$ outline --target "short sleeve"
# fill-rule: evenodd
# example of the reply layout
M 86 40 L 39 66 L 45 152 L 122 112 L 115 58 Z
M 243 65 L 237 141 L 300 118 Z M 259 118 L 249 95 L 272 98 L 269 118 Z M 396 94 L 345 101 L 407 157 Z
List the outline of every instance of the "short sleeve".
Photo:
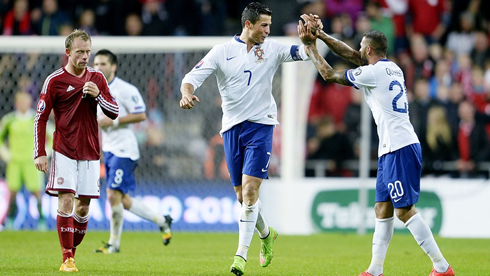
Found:
M 372 88 L 376 87 L 376 80 L 372 65 L 367 65 L 369 66 L 363 66 L 353 69 L 346 70 L 345 75 L 347 80 L 357 89 L 364 87 L 368 88 Z

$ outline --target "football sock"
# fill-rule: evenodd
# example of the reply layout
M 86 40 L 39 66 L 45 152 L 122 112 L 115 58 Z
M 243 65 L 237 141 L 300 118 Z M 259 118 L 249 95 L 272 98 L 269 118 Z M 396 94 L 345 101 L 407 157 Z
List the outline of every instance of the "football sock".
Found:
M 254 205 L 248 206 L 242 204 L 240 217 L 239 224 L 239 244 L 238 249 L 236 255 L 242 257 L 247 261 L 247 254 L 249 246 L 250 246 L 258 216 L 259 203 L 257 201 Z
M 74 233 L 74 240 L 72 252 L 74 257 L 75 255 L 77 246 L 81 243 L 86 233 L 87 226 L 89 217 L 88 215 L 84 217 L 80 217 L 78 214 L 74 213 L 73 217 Z
M 383 219 L 376 219 L 375 224 L 375 228 L 373 236 L 372 249 L 372 258 L 371 263 L 367 271 L 373 275 L 381 275 L 383 272 L 383 268 L 384 262 L 388 248 L 390 242 L 393 235 L 394 227 L 394 217 Z
M 151 221 L 155 223 L 161 227 L 164 222 L 163 216 L 158 215 L 158 214 L 148 207 L 142 202 L 138 200 L 134 199 L 132 199 L 132 204 L 130 208 L 129 207 L 129 211 L 142 218 L 146 220 Z
M 259 206 L 257 219 L 256 228 L 260 238 L 262 239 L 267 237 L 269 234 L 269 229 L 268 225 L 261 215 L 262 204 L 259 198 L 258 202 Z
M 113 247 L 118 248 L 120 247 L 120 243 L 122 232 L 124 219 L 123 218 L 123 213 L 124 209 L 122 203 L 121 203 L 114 206 L 111 206 L 112 212 L 110 223 L 110 237 L 108 243 L 113 246 Z
M 68 258 L 73 257 L 73 252 L 72 252 L 74 240 L 74 225 L 73 218 L 71 214 L 67 214 L 59 210 L 58 209 L 57 222 L 57 230 L 62 251 L 63 255 L 63 262 Z
M 417 213 L 408 220 L 404 225 L 408 228 L 419 245 L 423 250 L 430 258 L 433 263 L 434 268 L 439 272 L 444 272 L 448 269 L 449 265 L 443 256 L 434 238 L 430 228 L 420 214 L 421 213 Z

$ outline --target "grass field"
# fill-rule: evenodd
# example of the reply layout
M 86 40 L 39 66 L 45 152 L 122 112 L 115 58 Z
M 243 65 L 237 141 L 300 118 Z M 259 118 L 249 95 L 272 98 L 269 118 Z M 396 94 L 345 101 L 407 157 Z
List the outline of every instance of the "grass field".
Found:
M 221 233 L 175 233 L 169 247 L 162 246 L 159 232 L 124 232 L 120 254 L 105 255 L 92 253 L 94 249 L 100 247 L 102 241 L 108 240 L 108 232 L 89 232 L 78 249 L 75 257 L 79 271 L 78 275 L 228 275 L 237 244 L 237 234 Z M 274 259 L 269 267 L 263 269 L 259 264 L 258 253 L 260 249 L 259 237 L 255 235 L 249 252 L 245 275 L 357 275 L 368 267 L 371 257 L 371 235 L 360 236 L 353 234 L 319 234 L 308 236 L 290 236 L 280 235 L 274 245 Z M 5 231 L 0 233 L 0 275 L 61 275 L 58 270 L 61 263 L 61 252 L 56 232 Z M 451 239 L 436 237 L 441 250 L 456 271 L 456 275 L 486 276 L 490 275 L 490 239 Z M 391 243 L 385 263 L 384 275 L 410 276 L 429 275 L 431 268 L 431 262 L 409 234 L 395 235 Z

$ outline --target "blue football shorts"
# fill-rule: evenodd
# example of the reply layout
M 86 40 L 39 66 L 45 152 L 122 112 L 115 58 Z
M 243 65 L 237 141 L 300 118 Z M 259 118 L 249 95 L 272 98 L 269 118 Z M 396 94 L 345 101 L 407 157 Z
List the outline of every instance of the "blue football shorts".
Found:
M 391 200 L 395 208 L 401 208 L 413 205 L 417 203 L 419 197 L 421 173 L 422 154 L 420 144 L 417 143 L 409 145 L 390 153 L 381 156 L 378 161 L 378 166 L 376 188 L 376 202 L 383 202 Z
M 274 126 L 245 121 L 229 129 L 223 133 L 223 139 L 226 162 L 233 186 L 238 186 L 242 185 L 242 175 L 244 174 L 264 179 L 268 179 L 268 170 L 270 162 L 272 148 L 273 130 Z
M 135 161 L 129 158 L 124 158 L 118 157 L 113 154 L 109 152 L 104 152 L 104 160 L 106 172 L 106 179 L 107 189 L 118 190 L 125 194 L 135 189 L 135 182 L 134 171 L 137 165 L 137 161 Z

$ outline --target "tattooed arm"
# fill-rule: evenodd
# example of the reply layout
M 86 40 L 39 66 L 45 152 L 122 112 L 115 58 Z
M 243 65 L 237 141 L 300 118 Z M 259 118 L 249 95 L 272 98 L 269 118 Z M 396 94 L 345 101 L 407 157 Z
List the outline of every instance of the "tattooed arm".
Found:
M 298 33 L 300 38 L 302 42 L 305 46 L 305 50 L 324 80 L 339 83 L 339 84 L 351 86 L 352 84 L 346 79 L 344 71 L 335 71 L 326 61 L 319 53 L 316 47 L 317 32 L 312 32 L 312 27 L 308 24 L 305 26 L 302 21 L 299 21 L 298 28 Z
M 321 31 L 320 29 L 318 38 L 324 42 L 334 53 L 355 64 L 360 66 L 362 64 L 360 52 L 353 49 L 350 46 L 343 42 L 327 34 L 322 30 Z
M 336 54 L 353 63 L 357 65 L 362 65 L 362 62 L 360 52 L 353 49 L 345 43 L 327 34 L 322 30 L 323 26 L 320 21 L 318 16 L 310 14 L 304 14 L 300 16 L 305 22 L 305 26 L 307 26 L 313 34 L 321 40 Z

